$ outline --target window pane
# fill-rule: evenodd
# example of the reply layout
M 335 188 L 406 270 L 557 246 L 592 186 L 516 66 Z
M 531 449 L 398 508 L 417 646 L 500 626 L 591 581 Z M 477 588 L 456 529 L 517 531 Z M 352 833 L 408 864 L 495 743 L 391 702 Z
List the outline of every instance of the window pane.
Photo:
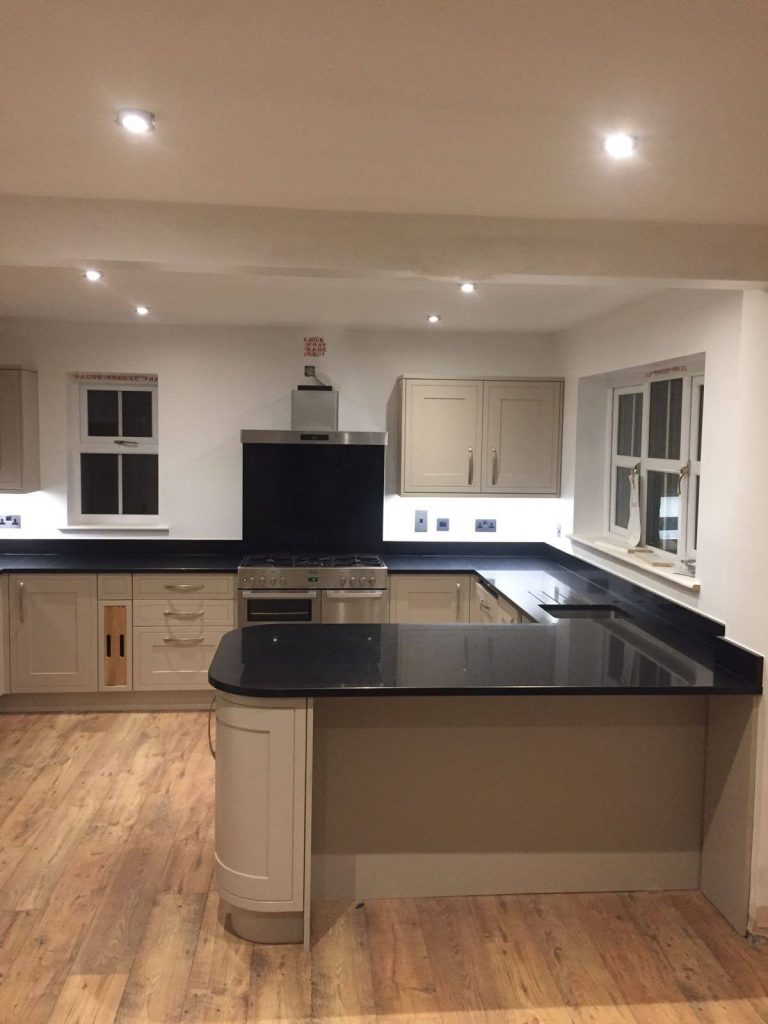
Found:
M 646 530 L 646 544 L 671 552 L 676 552 L 679 532 L 679 511 L 680 499 L 677 494 L 678 474 L 649 471 L 647 475 Z
M 618 402 L 618 421 L 616 454 L 621 455 L 639 457 L 641 453 L 641 442 L 642 410 L 643 398 L 642 394 L 620 394 Z
M 702 439 L 703 409 L 704 399 L 704 385 L 702 384 L 698 386 L 699 403 L 698 412 L 697 434 L 696 449 L 696 457 L 697 461 L 701 461 Z
M 118 483 L 118 454 L 81 453 L 80 459 L 81 477 L 81 510 L 83 514 L 119 514 Z
M 152 427 L 152 391 L 122 391 L 122 437 L 151 437 L 153 432 Z
M 89 390 L 87 392 L 87 412 L 88 436 L 102 436 L 115 437 L 119 436 L 118 421 L 118 392 L 106 390 Z
M 695 477 L 695 501 L 694 524 L 694 549 L 698 549 L 698 536 L 699 514 L 700 481 L 701 477 L 697 474 Z
M 681 377 L 672 380 L 652 382 L 650 389 L 650 416 L 648 453 L 651 458 L 676 459 L 680 457 L 681 418 L 682 410 L 682 394 L 683 382 Z
M 626 529 L 629 523 L 630 503 L 631 488 L 630 487 L 630 479 L 631 469 L 624 467 L 616 467 L 615 494 L 614 517 L 614 524 L 619 527 Z
M 134 455 L 123 454 L 122 461 L 123 501 L 123 513 L 127 515 L 156 515 L 158 511 L 158 456 L 154 454 L 138 454 Z

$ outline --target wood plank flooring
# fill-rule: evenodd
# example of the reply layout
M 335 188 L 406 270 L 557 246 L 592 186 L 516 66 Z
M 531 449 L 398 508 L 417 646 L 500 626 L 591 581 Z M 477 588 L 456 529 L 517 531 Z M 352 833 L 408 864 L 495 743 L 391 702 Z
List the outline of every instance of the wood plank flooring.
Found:
M 754 948 L 738 936 L 699 893 L 667 893 L 536 896 L 371 901 L 362 907 L 325 903 L 314 908 L 312 953 L 291 947 L 255 947 L 227 933 L 219 922 L 217 897 L 211 886 L 213 860 L 212 763 L 207 750 L 205 714 L 189 712 L 174 714 L 0 715 L 0 1024 L 304 1024 L 688 1024 L 768 1024 L 768 947 Z

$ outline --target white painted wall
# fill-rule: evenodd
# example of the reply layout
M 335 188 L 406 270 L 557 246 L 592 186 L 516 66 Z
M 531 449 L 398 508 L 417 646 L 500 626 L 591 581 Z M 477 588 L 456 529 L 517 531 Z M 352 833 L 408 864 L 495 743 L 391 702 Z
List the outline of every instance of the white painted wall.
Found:
M 603 489 L 602 475 L 589 477 L 598 461 L 590 453 L 590 438 L 578 427 L 591 419 L 582 409 L 577 417 L 577 380 L 582 377 L 614 372 L 623 368 L 703 352 L 706 356 L 706 391 L 703 428 L 702 477 L 697 574 L 703 583 L 698 596 L 624 567 L 606 557 L 587 555 L 588 559 L 672 599 L 698 607 L 701 612 L 726 623 L 726 635 L 735 642 L 768 655 L 768 621 L 762 596 L 768 574 L 768 479 L 765 472 L 765 439 L 768 435 L 768 296 L 765 292 L 671 291 L 652 296 L 563 333 L 559 338 L 566 384 L 563 496 L 569 523 L 573 522 L 574 470 L 578 471 L 577 497 Z M 759 702 L 756 814 L 750 906 L 752 925 L 768 933 L 768 719 L 764 700 Z M 597 396 L 582 387 L 586 400 L 597 401 Z M 583 558 L 585 549 L 573 548 Z M 579 507 L 576 518 L 586 513 Z M 571 549 L 566 540 L 560 546 Z
M 241 428 L 288 428 L 290 424 L 290 390 L 303 380 L 303 338 L 311 329 L 165 327 L 144 323 L 125 326 L 11 320 L 0 323 L 0 364 L 24 364 L 39 370 L 43 490 L 30 495 L 0 495 L 0 513 L 21 513 L 23 528 L 12 536 L 61 537 L 58 527 L 66 525 L 67 438 L 66 433 L 66 374 L 71 371 L 152 372 L 159 374 L 160 514 L 171 538 L 238 539 L 241 532 L 241 454 L 239 437 Z M 396 442 L 397 418 L 393 392 L 398 375 L 412 372 L 436 376 L 527 376 L 555 374 L 559 347 L 546 335 L 461 334 L 440 332 L 325 331 L 329 355 L 314 361 L 340 391 L 340 427 L 350 430 L 390 430 Z M 549 540 L 561 516 L 559 499 L 457 498 L 400 498 L 396 493 L 398 448 L 393 443 L 388 456 L 385 540 Z M 428 534 L 413 534 L 414 509 L 426 507 L 431 518 Z M 497 534 L 475 535 L 474 518 L 493 517 L 498 521 Z M 450 533 L 435 533 L 435 516 L 450 517 Z

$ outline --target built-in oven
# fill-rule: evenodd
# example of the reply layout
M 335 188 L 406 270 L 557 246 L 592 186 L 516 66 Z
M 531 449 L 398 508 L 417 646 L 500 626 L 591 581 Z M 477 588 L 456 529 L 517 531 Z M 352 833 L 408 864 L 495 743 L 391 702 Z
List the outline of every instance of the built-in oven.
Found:
M 238 626 L 288 624 L 317 623 L 321 622 L 321 594 L 316 590 L 277 591 L 265 590 L 239 590 L 238 595 Z
M 347 624 L 364 623 L 386 623 L 388 619 L 388 591 L 384 589 L 356 590 L 329 589 L 322 592 L 322 622 Z

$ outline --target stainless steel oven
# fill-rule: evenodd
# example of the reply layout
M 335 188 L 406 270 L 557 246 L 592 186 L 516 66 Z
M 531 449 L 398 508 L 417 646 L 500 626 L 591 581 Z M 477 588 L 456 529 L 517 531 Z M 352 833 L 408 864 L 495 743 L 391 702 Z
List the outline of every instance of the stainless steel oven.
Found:
M 388 621 L 388 591 L 384 589 L 356 590 L 327 589 L 322 593 L 322 622 L 347 624 L 362 623 L 384 623 Z
M 238 595 L 238 609 L 237 626 L 263 625 L 317 623 L 321 622 L 321 596 L 317 590 L 239 590 Z

